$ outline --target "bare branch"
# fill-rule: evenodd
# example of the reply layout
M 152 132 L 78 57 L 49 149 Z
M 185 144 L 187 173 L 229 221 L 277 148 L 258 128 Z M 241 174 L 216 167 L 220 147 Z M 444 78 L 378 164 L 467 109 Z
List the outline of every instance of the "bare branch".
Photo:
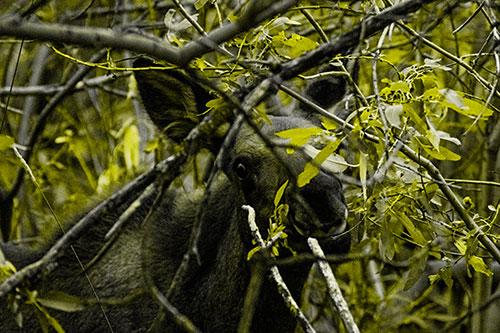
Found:
M 287 306 L 298 321 L 304 331 L 313 333 L 315 331 L 301 310 L 296 302 L 293 298 L 288 288 L 282 278 L 276 265 L 270 266 L 271 277 L 275 282 L 281 295 Z M 261 248 L 265 248 L 269 245 L 264 242 L 258 227 L 255 221 L 255 211 L 251 206 L 245 205 L 241 207 L 248 212 L 248 224 L 253 236 L 257 243 Z
M 55 43 L 66 43 L 92 47 L 112 47 L 118 49 L 126 49 L 151 55 L 170 62 L 176 64 L 180 63 L 180 54 L 176 49 L 169 45 L 141 36 L 133 34 L 129 34 L 107 29 L 75 26 L 70 25 L 35 23 L 24 20 L 17 16 L 4 16 L 0 18 L 0 35 L 9 36 L 47 41 Z
M 0 88 L 0 96 L 8 95 L 15 96 L 37 96 L 54 95 L 59 92 L 65 89 L 65 85 L 57 85 L 52 84 L 48 85 L 32 85 L 25 87 L 12 87 L 12 91 L 8 88 Z M 77 85 L 72 88 L 71 92 L 80 91 L 86 88 L 100 87 L 104 84 L 113 82 L 122 77 L 126 77 L 130 76 L 131 72 L 124 72 L 111 75 L 100 76 L 88 79 L 83 79 L 75 84 Z
M 318 263 L 321 271 L 325 278 L 330 296 L 334 303 L 344 324 L 344 326 L 349 333 L 358 333 L 360 332 L 348 307 L 347 303 L 343 297 L 340 288 L 332 271 L 330 267 L 327 262 L 323 260 L 319 260 Z M 308 238 L 308 243 L 314 255 L 324 260 L 325 256 L 318 242 L 315 238 Z
M 150 55 L 182 67 L 186 66 L 192 59 L 217 48 L 218 45 L 272 17 L 285 11 L 292 6 L 296 4 L 297 0 L 284 0 L 274 3 L 264 10 L 257 12 L 249 11 L 238 20 L 227 24 L 205 36 L 194 41 L 179 50 L 167 44 L 138 35 L 100 28 L 93 28 L 59 24 L 48 24 L 29 22 L 18 16 L 9 15 L 0 17 L 0 36 L 11 36 L 53 42 L 66 43 L 94 47 L 111 47 L 117 49 L 124 49 Z
M 483 232 L 467 211 L 456 193 L 452 189 L 439 170 L 431 161 L 423 157 L 404 143 L 401 147 L 401 151 L 414 162 L 426 169 L 428 173 L 439 187 L 454 209 L 463 220 L 468 229 L 478 235 L 477 237 L 487 250 L 495 259 L 500 264 L 500 251 L 488 235 Z M 322 115 L 336 122 L 342 126 L 344 131 L 348 132 L 353 129 L 353 125 L 332 114 L 286 86 L 282 85 L 279 87 L 285 92 L 305 103 L 311 108 Z M 378 142 L 379 138 L 369 133 L 364 133 L 365 138 L 374 142 Z

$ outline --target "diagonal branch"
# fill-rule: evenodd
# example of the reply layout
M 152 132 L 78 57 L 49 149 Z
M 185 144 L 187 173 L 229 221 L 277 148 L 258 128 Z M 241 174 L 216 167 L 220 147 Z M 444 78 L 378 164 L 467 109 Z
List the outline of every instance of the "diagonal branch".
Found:
M 312 333 L 316 332 L 292 296 L 287 286 L 283 280 L 279 271 L 276 265 L 272 265 L 269 269 L 270 271 L 270 275 L 276 284 L 279 292 L 290 311 L 293 314 L 303 330 L 308 333 Z M 255 221 L 255 212 L 252 206 L 244 205 L 240 208 L 248 212 L 248 223 L 253 237 L 257 244 L 263 249 L 264 249 L 270 245 L 265 242 L 261 235 L 258 227 Z
M 327 284 L 328 291 L 341 318 L 347 331 L 350 333 L 360 333 L 359 329 L 357 326 L 345 300 L 335 277 L 329 265 L 325 260 L 325 255 L 316 238 L 308 238 L 307 242 L 314 255 L 315 255 L 321 260 L 318 260 L 318 264 Z
M 56 93 L 46 105 L 45 105 L 37 119 L 36 124 L 25 143 L 26 147 L 22 154 L 24 159 L 28 162 L 33 152 L 33 149 L 40 134 L 45 127 L 46 121 L 55 108 L 61 101 L 76 85 L 81 80 L 92 70 L 92 67 L 81 66 L 77 71 L 65 85 L 63 89 Z M 8 195 L 11 198 L 15 197 L 24 179 L 24 169 L 20 167 L 15 181 Z M 89 62 L 96 62 L 103 57 L 107 50 L 102 50 L 93 55 Z
M 500 250 L 489 236 L 485 234 L 465 208 L 462 203 L 458 195 L 454 192 L 437 167 L 430 161 L 416 152 L 406 144 L 402 144 L 401 151 L 409 158 L 416 163 L 424 168 L 441 190 L 450 203 L 453 208 L 463 220 L 468 229 L 476 234 L 481 243 L 499 264 L 500 262 Z M 334 121 L 341 125 L 344 131 L 348 132 L 352 130 L 354 126 L 312 102 L 286 86 L 281 85 L 280 89 L 298 100 L 325 117 Z M 378 137 L 369 133 L 364 133 L 364 137 L 369 140 L 375 142 L 379 141 Z
M 164 175 L 163 182 L 167 185 L 177 176 L 181 167 L 185 162 L 190 154 L 196 154 L 201 148 L 201 142 L 221 125 L 226 120 L 228 113 L 232 111 L 230 108 L 225 112 L 211 114 L 204 118 L 202 122 L 191 131 L 185 140 L 184 149 L 176 155 L 170 156 L 158 164 L 151 170 L 128 184 L 119 191 L 93 209 L 64 234 L 47 252 L 41 259 L 34 263 L 25 267 L 3 281 L 0 285 L 0 299 L 16 287 L 25 280 L 33 277 L 43 271 L 46 274 L 50 273 L 56 266 L 51 264 L 57 261 L 68 247 L 83 234 L 89 227 L 98 222 L 101 216 L 116 209 L 135 193 L 142 192 L 147 186 L 153 182 L 160 173 Z
M 368 18 L 355 28 L 348 32 L 332 39 L 329 43 L 322 44 L 317 48 L 301 57 L 296 58 L 283 65 L 279 74 L 275 77 L 275 81 L 279 83 L 290 79 L 322 63 L 326 60 L 344 52 L 349 49 L 358 45 L 360 37 L 366 38 L 380 31 L 389 25 L 420 9 L 425 4 L 435 2 L 435 0 L 408 0 L 390 7 L 378 14 Z
M 261 12 L 258 8 L 253 8 L 245 13 L 239 20 L 231 22 L 196 40 L 179 49 L 164 43 L 139 35 L 101 28 L 94 28 L 60 24 L 49 24 L 30 22 L 23 19 L 19 16 L 7 15 L 0 17 L 0 36 L 10 36 L 59 43 L 64 43 L 94 47 L 111 47 L 117 49 L 124 49 L 150 55 L 182 67 L 187 65 L 193 59 L 215 49 L 220 44 L 272 17 L 284 12 L 297 3 L 297 0 L 284 0 L 274 3 Z

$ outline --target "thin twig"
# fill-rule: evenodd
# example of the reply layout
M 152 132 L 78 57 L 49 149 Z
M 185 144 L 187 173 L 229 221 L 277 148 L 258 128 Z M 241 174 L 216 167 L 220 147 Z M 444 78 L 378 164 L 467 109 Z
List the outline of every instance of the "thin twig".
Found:
M 270 268 L 271 275 L 276 284 L 281 295 L 287 306 L 291 312 L 298 321 L 304 331 L 310 333 L 316 332 L 308 320 L 300 309 L 298 305 L 292 296 L 288 288 L 282 278 L 276 265 L 272 265 Z M 258 227 L 255 221 L 255 211 L 252 207 L 247 205 L 243 205 L 242 208 L 248 212 L 248 222 L 250 230 L 253 236 L 257 243 L 261 248 L 265 248 L 268 246 L 265 242 L 261 235 Z
M 26 87 L 21 87 L 17 86 L 13 87 L 11 92 L 8 88 L 0 88 L 0 96 L 8 95 L 17 96 L 41 96 L 54 95 L 59 92 L 65 89 L 65 85 L 59 85 L 50 84 L 46 85 L 30 85 Z M 116 81 L 117 79 L 130 76 L 132 72 L 125 72 L 109 75 L 99 76 L 94 78 L 84 79 L 76 83 L 70 92 L 80 91 L 87 88 L 99 87 L 107 83 L 111 83 Z
M 63 254 L 65 250 L 94 224 L 98 222 L 101 216 L 116 209 L 134 194 L 148 186 L 163 169 L 168 168 L 169 164 L 173 163 L 172 159 L 167 159 L 152 170 L 136 179 L 125 186 L 119 191 L 93 209 L 70 228 L 45 254 L 40 260 L 25 267 L 6 279 L 0 286 L 0 299 L 25 280 L 30 278 L 38 274 L 43 270 L 48 275 L 56 266 L 51 264 L 57 261 Z
M 60 91 L 55 95 L 51 99 L 44 107 L 38 116 L 37 121 L 26 143 L 26 150 L 24 150 L 22 156 L 28 163 L 33 152 L 33 149 L 38 137 L 42 133 L 49 115 L 51 114 L 56 107 L 75 85 L 79 82 L 91 71 L 91 67 L 81 66 L 65 85 L 63 90 Z M 15 197 L 24 179 L 24 169 L 22 168 L 18 171 L 16 179 L 9 194 L 11 198 Z M 90 60 L 92 62 L 96 62 L 104 56 L 107 50 L 101 50 L 92 56 Z
M 401 147 L 402 152 L 413 161 L 425 169 L 432 179 L 439 187 L 454 209 L 462 219 L 469 230 L 475 233 L 482 244 L 498 263 L 500 263 L 500 250 L 491 239 L 477 224 L 463 205 L 463 202 L 452 189 L 439 170 L 430 160 L 422 156 L 416 152 L 404 143 Z M 305 103 L 312 109 L 324 116 L 336 122 L 343 127 L 343 131 L 350 132 L 355 126 L 332 114 L 286 86 L 281 85 L 280 89 L 302 102 Z M 379 138 L 375 135 L 365 132 L 364 137 L 369 140 L 375 142 L 379 142 Z

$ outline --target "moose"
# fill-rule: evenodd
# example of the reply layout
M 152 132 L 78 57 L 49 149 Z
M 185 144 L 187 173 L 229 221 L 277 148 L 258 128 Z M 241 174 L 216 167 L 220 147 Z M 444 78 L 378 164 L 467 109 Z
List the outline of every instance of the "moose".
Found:
M 48 308 L 49 313 L 67 330 L 73 332 L 107 332 L 110 326 L 117 332 L 145 331 L 153 326 L 161 332 L 175 332 L 181 330 L 170 316 L 160 321 L 159 307 L 149 289 L 152 283 L 165 296 L 189 246 L 191 230 L 198 218 L 201 228 L 198 244 L 198 260 L 190 266 L 188 276 L 177 284 L 176 292 L 167 300 L 204 332 L 236 332 L 251 275 L 251 262 L 247 259 L 249 251 L 255 247 L 248 223 L 248 212 L 241 207 L 248 204 L 256 210 L 255 220 L 264 236 L 274 209 L 273 201 L 279 188 L 289 180 L 281 201 L 290 207 L 284 223 L 289 245 L 296 252 L 307 252 L 307 236 L 317 237 L 326 253 L 345 253 L 349 246 L 349 237 L 346 231 L 346 206 L 341 183 L 335 175 L 322 170 L 306 185 L 299 188 L 294 180 L 311 158 L 297 148 L 291 155 L 284 144 L 270 147 L 262 138 L 279 139 L 273 134 L 287 129 L 315 127 L 315 120 L 302 109 L 298 114 L 269 116 L 269 121 L 259 125 L 262 137 L 248 123 L 243 123 L 224 155 L 221 168 L 215 175 L 208 196 L 202 188 L 189 191 L 178 186 L 170 186 L 159 196 L 144 203 L 132 213 L 115 242 L 85 270 L 101 302 L 95 301 L 93 292 L 73 254 L 68 251 L 58 261 L 58 267 L 48 275 L 40 277 L 29 286 L 41 296 L 59 294 L 88 301 L 84 309 L 65 311 Z M 143 104 L 152 121 L 172 140 L 180 143 L 199 122 L 209 100 L 213 98 L 207 90 L 181 70 L 151 70 L 135 71 L 135 77 Z M 257 332 L 292 332 L 296 324 L 272 280 L 264 279 L 250 330 Z M 107 214 L 73 245 L 83 265 L 87 265 L 105 244 L 104 235 L 128 207 L 124 206 Z M 22 331 L 31 332 L 40 330 L 40 324 L 31 304 L 23 304 L 18 310 L 23 316 L 21 329 L 5 299 L 0 302 L 0 332 Z M 3 253 L 18 269 L 41 257 L 60 235 L 54 233 L 53 239 L 33 249 L 1 243 Z M 283 277 L 292 294 L 298 300 L 311 265 L 298 264 L 280 269 Z M 135 67 L 149 67 L 152 61 L 141 58 L 135 61 Z M 206 147 L 216 153 L 220 145 L 208 142 Z M 136 199 L 137 195 L 128 200 L 128 204 Z

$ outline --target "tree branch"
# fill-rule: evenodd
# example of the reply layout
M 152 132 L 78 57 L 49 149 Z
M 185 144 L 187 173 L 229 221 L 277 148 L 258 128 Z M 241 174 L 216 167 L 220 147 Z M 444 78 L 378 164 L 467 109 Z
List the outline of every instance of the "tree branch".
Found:
M 274 280 L 278 288 L 278 290 L 284 301 L 305 332 L 312 333 L 316 332 L 308 320 L 300 309 L 298 305 L 292 296 L 288 288 L 282 278 L 276 265 L 272 265 L 269 269 L 270 269 L 272 279 Z M 244 205 L 241 207 L 248 212 L 248 224 L 254 239 L 263 250 L 271 244 L 266 244 L 261 235 L 258 227 L 255 221 L 255 212 L 252 206 Z
M 18 16 L 2 16 L 0 19 L 0 35 L 39 40 L 55 43 L 61 43 L 74 44 L 98 48 L 105 47 L 110 47 L 118 49 L 126 49 L 155 56 L 161 59 L 166 60 L 174 64 L 180 63 L 180 55 L 177 49 L 167 44 L 156 41 L 142 36 L 101 28 L 93 28 L 76 26 L 59 24 L 47 24 L 30 22 L 22 19 Z
M 463 220 L 468 229 L 476 234 L 481 243 L 499 264 L 500 262 L 500 251 L 493 241 L 481 229 L 466 210 L 458 196 L 452 189 L 439 170 L 431 161 L 423 157 L 404 143 L 401 147 L 402 152 L 413 161 L 424 168 L 441 190 L 454 209 Z M 283 91 L 297 99 L 325 117 L 334 121 L 341 125 L 344 131 L 348 132 L 352 130 L 354 126 L 335 115 L 332 114 L 286 86 L 282 85 L 280 87 Z M 380 142 L 377 136 L 365 132 L 364 137 L 369 140 L 375 142 Z
M 9 88 L 0 88 L 0 96 L 10 95 L 13 96 L 41 96 L 54 95 L 59 92 L 65 89 L 65 85 L 47 84 L 49 85 L 31 85 L 24 87 L 17 86 L 12 88 L 12 90 Z M 100 87 L 104 84 L 108 83 L 112 83 L 119 78 L 126 77 L 130 76 L 131 72 L 126 71 L 126 72 L 109 75 L 100 76 L 88 79 L 83 79 L 77 83 L 70 92 L 80 91 L 86 88 Z
M 323 251 L 320 246 L 318 241 L 314 238 L 308 238 L 308 243 L 314 255 L 320 258 L 318 264 L 322 273 L 325 278 L 327 285 L 328 291 L 333 302 L 344 324 L 344 326 L 349 333 L 358 333 L 360 332 L 348 307 L 347 303 L 343 297 L 342 293 L 334 275 L 328 263 L 324 260 L 325 256 Z
M 314 67 L 328 59 L 342 53 L 351 48 L 359 44 L 359 40 L 361 36 L 367 38 L 372 35 L 383 29 L 390 24 L 405 17 L 405 16 L 418 10 L 425 4 L 434 2 L 436 0 L 408 0 L 390 7 L 379 14 L 369 17 L 354 29 L 340 36 L 334 38 L 328 43 L 322 44 L 312 51 L 307 53 L 301 57 L 296 58 L 283 65 L 280 72 L 274 78 L 275 82 L 281 83 L 294 77 Z
M 296 4 L 297 0 L 284 0 L 274 3 L 264 10 L 260 11 L 256 7 L 254 11 L 250 10 L 238 20 L 227 24 L 205 36 L 199 38 L 180 49 L 176 48 L 164 43 L 142 36 L 101 28 L 93 28 L 59 24 L 49 24 L 29 22 L 19 16 L 7 15 L 0 17 L 0 36 L 10 36 L 59 43 L 64 43 L 95 47 L 111 47 L 117 49 L 124 49 L 153 56 L 179 66 L 184 67 L 193 59 L 215 49 L 218 45 L 272 17 L 285 11 Z

